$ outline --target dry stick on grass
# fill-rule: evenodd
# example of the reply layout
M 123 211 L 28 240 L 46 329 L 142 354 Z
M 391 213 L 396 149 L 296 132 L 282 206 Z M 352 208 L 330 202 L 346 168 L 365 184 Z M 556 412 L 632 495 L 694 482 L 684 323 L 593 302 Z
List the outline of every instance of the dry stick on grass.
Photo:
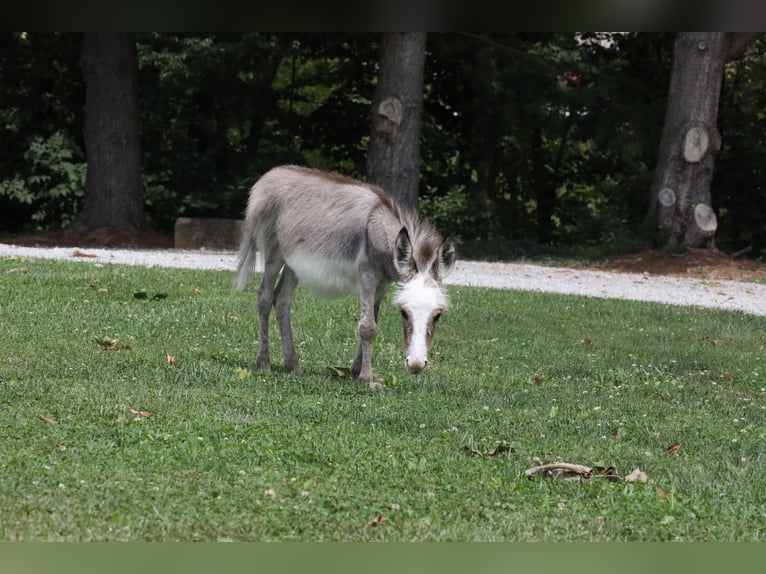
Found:
M 567 480 L 577 480 L 591 478 L 592 474 L 592 468 L 582 465 L 563 463 L 553 463 L 549 464 L 543 464 L 530 468 L 525 471 L 525 476 L 529 478 L 536 474 L 541 473 L 545 476 L 553 478 L 563 478 Z
M 592 478 L 602 478 L 613 481 L 618 481 L 623 479 L 612 467 L 604 469 L 600 467 L 597 468 L 597 473 L 593 475 L 593 469 L 587 466 L 562 462 L 556 463 L 549 463 L 543 464 L 539 458 L 533 457 L 536 466 L 527 469 L 524 474 L 527 478 L 531 478 L 534 474 L 541 474 L 545 477 L 552 478 L 562 478 L 566 480 L 575 481 Z M 640 479 L 635 478 L 630 481 Z M 637 468 L 634 473 L 639 470 Z

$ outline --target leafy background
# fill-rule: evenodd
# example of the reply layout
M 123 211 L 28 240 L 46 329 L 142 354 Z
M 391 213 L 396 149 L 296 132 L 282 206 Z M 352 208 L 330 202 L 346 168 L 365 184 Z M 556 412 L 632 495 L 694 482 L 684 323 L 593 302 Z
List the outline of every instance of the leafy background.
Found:
M 537 245 L 575 246 L 578 250 L 624 251 L 652 241 L 645 224 L 650 184 L 660 138 L 672 55 L 673 34 L 559 33 L 429 34 L 425 74 L 420 201 L 424 214 L 463 243 L 463 251 L 502 256 L 535 249 Z M 147 209 L 153 227 L 169 235 L 177 216 L 240 217 L 248 189 L 261 173 L 280 163 L 302 163 L 364 177 L 370 100 L 376 79 L 379 35 L 351 33 L 233 33 L 205 34 L 143 33 L 138 35 L 142 152 Z M 78 62 L 80 36 L 67 33 L 1 33 L 0 38 L 0 139 L 0 229 L 13 233 L 68 225 L 82 201 L 84 88 Z M 761 40 L 747 56 L 727 64 L 719 126 L 723 141 L 712 191 L 720 225 L 716 242 L 731 251 L 750 244 L 759 256 L 766 224 L 766 193 L 764 189 L 766 68 Z

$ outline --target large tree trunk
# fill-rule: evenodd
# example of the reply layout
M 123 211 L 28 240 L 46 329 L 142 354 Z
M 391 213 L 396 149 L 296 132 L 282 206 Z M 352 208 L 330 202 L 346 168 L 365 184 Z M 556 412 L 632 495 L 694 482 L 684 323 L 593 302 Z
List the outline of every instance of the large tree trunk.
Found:
M 420 149 L 419 144 L 423 94 L 423 72 L 425 57 L 426 33 L 383 33 L 378 81 L 373 95 L 372 110 L 372 126 L 367 159 L 367 177 L 369 182 L 380 186 L 404 204 L 417 208 L 418 202 Z
M 716 32 L 678 33 L 675 43 L 668 100 L 658 160 L 651 192 L 650 214 L 664 243 L 674 246 L 713 248 L 718 219 L 712 208 L 711 184 L 713 176 L 715 155 L 721 147 L 721 137 L 717 128 L 718 105 L 726 60 L 739 54 L 757 35 Z
M 140 150 L 137 88 L 138 80 L 137 52 L 135 35 L 130 33 L 84 33 L 80 64 L 86 85 L 85 143 L 87 164 L 86 184 L 83 208 L 72 225 L 74 231 L 87 231 L 102 227 L 138 230 L 145 227 L 144 195 L 140 167 Z

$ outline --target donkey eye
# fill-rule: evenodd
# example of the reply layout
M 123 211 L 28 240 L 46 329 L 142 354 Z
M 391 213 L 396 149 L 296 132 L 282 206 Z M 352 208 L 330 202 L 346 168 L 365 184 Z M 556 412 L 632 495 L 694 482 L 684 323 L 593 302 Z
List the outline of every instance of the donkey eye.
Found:
M 439 312 L 433 316 L 433 321 L 435 324 L 440 318 L 442 314 L 443 313 Z
M 400 309 L 400 311 L 401 315 L 404 321 L 408 320 L 408 316 L 406 311 L 404 309 Z

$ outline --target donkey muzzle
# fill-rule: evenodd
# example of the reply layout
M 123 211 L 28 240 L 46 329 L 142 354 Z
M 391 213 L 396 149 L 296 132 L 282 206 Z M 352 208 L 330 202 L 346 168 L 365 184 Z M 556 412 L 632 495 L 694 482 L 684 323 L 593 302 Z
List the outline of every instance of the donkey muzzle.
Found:
M 426 368 L 428 363 L 427 359 L 423 358 L 411 357 L 406 357 L 405 364 L 410 373 L 414 374 L 418 374 Z

